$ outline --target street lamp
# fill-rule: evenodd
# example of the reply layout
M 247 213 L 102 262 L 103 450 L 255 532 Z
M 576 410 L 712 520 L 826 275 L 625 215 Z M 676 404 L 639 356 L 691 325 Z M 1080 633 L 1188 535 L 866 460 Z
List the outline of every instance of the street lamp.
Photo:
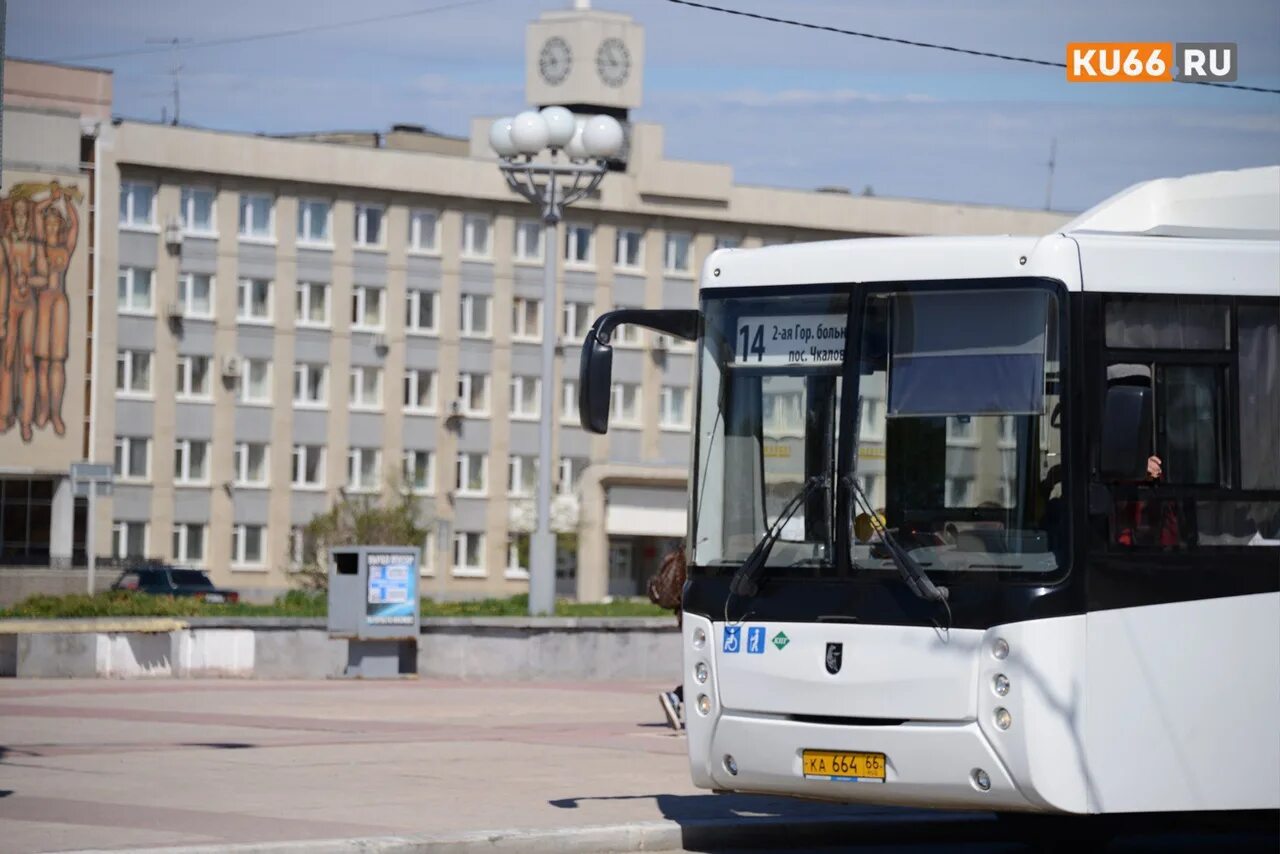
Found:
M 529 111 L 496 120 L 490 128 L 489 141 L 500 160 L 499 167 L 509 187 L 539 207 L 544 228 L 544 270 L 540 440 L 536 502 L 536 526 L 530 544 L 529 614 L 549 614 L 554 612 L 556 548 L 555 537 L 550 528 L 554 378 L 556 326 L 555 271 L 558 228 L 564 208 L 595 190 L 608 170 L 607 161 L 621 150 L 624 135 L 620 123 L 610 116 L 576 117 L 564 106 L 550 106 L 538 111 Z

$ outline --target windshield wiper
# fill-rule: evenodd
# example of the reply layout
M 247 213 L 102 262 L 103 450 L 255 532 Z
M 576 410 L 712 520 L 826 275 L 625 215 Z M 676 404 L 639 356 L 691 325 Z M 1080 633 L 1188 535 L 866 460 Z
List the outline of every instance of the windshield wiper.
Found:
M 880 519 L 854 476 L 850 473 L 843 480 L 854 500 L 849 503 L 848 530 L 852 531 L 852 519 L 854 511 L 860 503 L 868 515 L 875 533 L 880 535 L 882 543 L 886 548 L 908 587 L 916 597 L 929 601 L 946 602 L 950 593 L 945 586 L 940 587 L 933 584 L 923 567 L 897 541 Z M 852 550 L 853 541 L 850 537 L 850 564 L 854 564 Z
M 765 568 L 772 549 L 785 526 L 811 494 L 828 486 L 826 478 L 821 475 L 814 475 L 809 478 L 799 492 L 784 506 L 773 524 L 733 576 L 729 585 L 731 594 L 749 598 L 754 597 L 759 591 L 759 579 Z

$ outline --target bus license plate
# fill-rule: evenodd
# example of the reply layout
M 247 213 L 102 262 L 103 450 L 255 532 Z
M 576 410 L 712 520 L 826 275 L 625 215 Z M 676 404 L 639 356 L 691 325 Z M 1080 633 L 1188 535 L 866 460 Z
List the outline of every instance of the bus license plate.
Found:
M 805 778 L 838 781 L 873 782 L 885 783 L 886 762 L 884 753 L 854 752 L 841 752 L 817 750 L 804 750 L 801 754 Z

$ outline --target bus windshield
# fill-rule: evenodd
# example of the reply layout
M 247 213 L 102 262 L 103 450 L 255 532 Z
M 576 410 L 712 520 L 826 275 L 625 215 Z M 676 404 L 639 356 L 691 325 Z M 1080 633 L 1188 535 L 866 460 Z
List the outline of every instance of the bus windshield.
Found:
M 834 489 L 818 490 L 785 526 L 768 562 L 771 575 L 896 570 L 879 532 L 886 528 L 929 573 L 976 572 L 1047 573 L 1065 566 L 1058 299 L 1052 291 L 1034 286 L 989 285 L 905 288 L 853 296 L 862 314 L 860 340 L 846 342 L 849 295 L 709 298 L 705 301 L 694 522 L 694 564 L 704 566 L 741 564 L 786 502 L 815 474 L 834 484 L 846 473 L 837 470 L 841 443 L 854 443 L 852 471 L 870 508 L 860 502 L 844 520 L 837 519 Z M 857 417 L 848 426 L 839 419 L 846 349 L 857 356 Z M 835 531 L 851 519 L 849 560 L 835 559 Z

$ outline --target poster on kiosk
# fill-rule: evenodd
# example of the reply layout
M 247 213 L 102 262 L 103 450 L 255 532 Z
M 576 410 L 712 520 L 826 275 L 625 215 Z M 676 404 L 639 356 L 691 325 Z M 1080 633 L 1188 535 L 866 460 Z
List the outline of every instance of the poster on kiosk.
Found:
M 418 575 L 415 555 L 411 553 L 387 553 L 369 552 L 366 557 L 368 573 L 366 605 L 366 622 L 372 625 L 411 625 L 415 623 L 417 597 L 416 587 Z

